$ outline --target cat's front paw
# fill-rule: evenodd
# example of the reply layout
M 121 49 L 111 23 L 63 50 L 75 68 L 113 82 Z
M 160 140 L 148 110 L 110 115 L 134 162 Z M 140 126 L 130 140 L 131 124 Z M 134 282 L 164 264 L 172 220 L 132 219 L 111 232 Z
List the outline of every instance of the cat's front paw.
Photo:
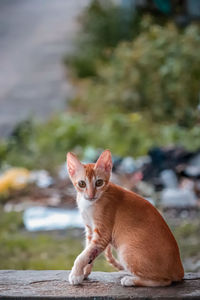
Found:
M 69 283 L 72 285 L 78 285 L 82 283 L 84 279 L 84 275 L 78 275 L 78 276 L 73 273 L 72 271 L 69 276 Z

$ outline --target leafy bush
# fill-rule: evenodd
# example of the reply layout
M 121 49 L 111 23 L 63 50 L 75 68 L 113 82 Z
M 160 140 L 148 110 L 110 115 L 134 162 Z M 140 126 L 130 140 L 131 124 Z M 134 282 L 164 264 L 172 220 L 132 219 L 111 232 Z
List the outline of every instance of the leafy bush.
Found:
M 69 64 L 72 69 L 78 77 L 85 77 L 95 75 L 99 60 L 106 60 L 110 55 L 110 50 L 123 40 L 131 40 L 140 32 L 140 13 L 134 11 L 130 8 L 124 8 L 119 5 L 114 4 L 112 1 L 103 0 L 93 0 L 80 18 L 81 26 L 81 31 L 75 44 L 75 50 L 73 54 L 67 56 L 65 60 L 67 64 Z
M 27 128 L 27 121 L 20 124 L 17 130 L 17 134 L 14 134 L 6 140 L 0 142 L 0 146 L 1 162 L 7 163 L 13 166 L 23 166 L 31 169 L 34 168 L 44 168 L 50 170 L 54 170 L 57 165 L 65 161 L 65 155 L 67 151 L 77 148 L 77 151 L 82 149 L 81 147 L 86 146 L 90 137 L 89 130 L 90 128 L 84 126 L 84 122 L 80 116 L 76 115 L 62 114 L 56 116 L 44 124 L 40 123 L 29 122 L 29 126 Z
M 197 114 L 197 109 L 199 93 L 200 71 L 199 67 L 200 63 L 200 57 L 198 49 L 200 48 L 200 31 L 197 26 L 191 25 L 180 33 L 176 27 L 171 24 L 165 27 L 157 25 L 151 25 L 145 17 L 142 25 L 149 28 L 142 33 L 132 42 L 121 43 L 115 50 L 113 55 L 109 63 L 99 66 L 97 74 L 97 78 L 89 80 L 82 86 L 80 97 L 74 100 L 72 104 L 75 108 L 83 112 L 89 112 L 97 117 L 103 115 L 107 112 L 122 112 L 126 113 L 135 112 L 141 112 L 144 118 L 158 122 L 168 121 L 172 122 L 177 121 L 182 125 L 187 126 L 193 125 Z
M 200 147 L 200 126 L 196 126 L 190 129 L 187 129 L 174 124 L 156 124 L 142 117 L 142 115 L 137 113 L 131 113 L 127 114 L 121 113 L 113 113 L 109 115 L 105 115 L 102 119 L 91 120 L 86 116 L 77 113 L 71 117 L 67 114 L 63 114 L 56 117 L 45 124 L 36 124 L 32 123 L 31 130 L 27 136 L 23 138 L 23 143 L 11 138 L 6 142 L 1 142 L 0 147 L 7 149 L 1 159 L 4 163 L 14 166 L 22 166 L 31 169 L 39 169 L 43 168 L 53 172 L 57 166 L 65 161 L 65 155 L 67 151 L 75 151 L 79 156 L 83 155 L 84 149 L 90 146 L 97 148 L 109 148 L 115 154 L 123 156 L 129 155 L 138 156 L 146 154 L 150 148 L 156 145 L 161 146 L 178 144 L 183 146 L 190 150 L 195 150 Z

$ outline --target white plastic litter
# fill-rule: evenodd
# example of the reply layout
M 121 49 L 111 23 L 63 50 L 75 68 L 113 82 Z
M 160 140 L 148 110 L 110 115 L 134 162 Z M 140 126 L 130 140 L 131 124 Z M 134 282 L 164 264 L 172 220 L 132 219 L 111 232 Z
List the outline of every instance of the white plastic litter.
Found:
M 28 231 L 55 230 L 60 230 L 70 228 L 83 228 L 84 226 L 80 215 L 78 210 L 76 209 L 70 210 L 57 208 L 53 208 L 38 206 L 36 207 L 30 207 L 26 209 L 23 215 L 23 219 L 25 227 Z
M 169 188 L 165 188 L 167 189 L 164 189 L 161 195 L 161 202 L 164 207 L 193 207 L 197 205 L 197 198 L 192 190 L 188 189 Z
M 29 181 L 31 182 L 35 182 L 37 186 L 41 188 L 45 188 L 53 184 L 53 179 L 46 170 L 39 170 L 37 171 L 32 171 L 30 175 L 30 179 Z
M 132 157 L 127 157 L 123 159 L 119 167 L 119 171 L 122 173 L 130 174 L 134 172 L 135 170 L 136 172 L 136 168 L 135 161 Z
M 176 175 L 174 171 L 169 169 L 165 169 L 167 170 L 163 170 L 160 174 L 161 179 L 163 183 L 166 188 L 176 188 L 178 185 L 178 181 Z

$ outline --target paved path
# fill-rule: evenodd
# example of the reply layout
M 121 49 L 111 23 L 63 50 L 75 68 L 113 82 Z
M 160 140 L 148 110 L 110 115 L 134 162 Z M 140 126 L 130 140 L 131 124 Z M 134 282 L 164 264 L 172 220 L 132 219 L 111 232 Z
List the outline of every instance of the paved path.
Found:
M 66 78 L 66 71 L 62 63 L 62 56 L 72 49 L 72 40 L 77 29 L 76 17 L 90 0 L 0 0 L 0 137 L 8 135 L 17 122 L 32 116 L 42 119 L 46 118 L 56 111 L 62 110 L 66 105 L 66 99 L 72 95 L 73 90 Z

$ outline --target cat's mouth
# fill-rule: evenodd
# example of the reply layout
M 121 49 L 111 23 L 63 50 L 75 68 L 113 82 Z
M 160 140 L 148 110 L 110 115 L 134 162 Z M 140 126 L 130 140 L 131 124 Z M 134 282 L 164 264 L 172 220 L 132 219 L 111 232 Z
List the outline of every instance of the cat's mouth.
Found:
M 92 202 L 98 199 L 97 197 L 89 198 L 90 197 L 85 197 L 85 199 Z

